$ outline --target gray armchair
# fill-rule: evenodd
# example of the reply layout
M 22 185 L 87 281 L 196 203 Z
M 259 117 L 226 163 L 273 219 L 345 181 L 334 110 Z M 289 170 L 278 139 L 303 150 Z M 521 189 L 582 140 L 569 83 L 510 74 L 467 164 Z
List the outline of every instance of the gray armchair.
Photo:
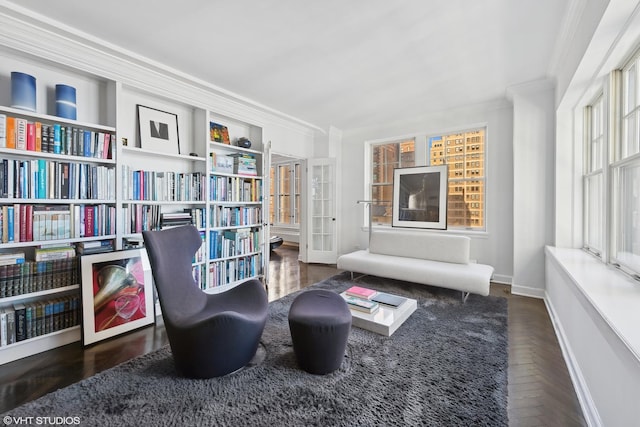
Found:
M 261 281 L 253 279 L 222 293 L 208 294 L 197 288 L 192 275 L 192 258 L 202 243 L 199 232 L 192 226 L 183 226 L 160 231 L 144 231 L 143 236 L 150 262 L 165 325 L 176 368 L 185 376 L 193 378 L 207 378 L 225 375 L 245 366 L 255 356 L 266 321 L 268 302 L 266 293 Z

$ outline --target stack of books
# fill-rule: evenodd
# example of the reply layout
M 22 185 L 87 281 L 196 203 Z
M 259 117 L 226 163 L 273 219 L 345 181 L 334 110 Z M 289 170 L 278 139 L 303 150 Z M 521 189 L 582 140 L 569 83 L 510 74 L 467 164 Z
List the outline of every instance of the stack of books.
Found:
M 76 245 L 76 250 L 79 255 L 86 255 L 98 253 L 110 252 L 114 250 L 113 240 L 108 239 L 106 240 L 98 240 L 79 242 Z
M 349 306 L 349 308 L 371 314 L 379 310 L 379 304 L 371 299 L 377 294 L 377 291 L 367 288 L 357 286 L 353 286 L 346 290 L 343 297 Z
M 255 157 L 249 154 L 243 154 L 239 155 L 235 155 L 233 161 L 234 168 L 233 169 L 235 174 L 241 175 L 252 176 L 257 176 L 257 165 Z
M 23 264 L 25 261 L 25 252 L 15 252 L 13 253 L 6 253 L 0 254 L 0 266 L 5 265 Z
M 70 244 L 63 245 L 51 246 L 42 245 L 34 250 L 35 261 L 47 261 L 54 260 L 67 259 L 72 258 L 76 256 L 76 251 L 75 247 Z
M 161 229 L 166 229 L 186 225 L 192 224 L 192 217 L 191 212 L 183 211 L 185 212 L 162 213 L 160 217 L 160 225 Z

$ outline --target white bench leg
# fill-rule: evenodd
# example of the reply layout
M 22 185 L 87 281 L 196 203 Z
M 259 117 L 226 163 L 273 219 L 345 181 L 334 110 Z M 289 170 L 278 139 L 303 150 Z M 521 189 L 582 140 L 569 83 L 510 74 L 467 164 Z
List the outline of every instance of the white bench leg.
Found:
M 470 293 L 468 292 L 462 292 L 462 300 L 463 304 L 467 302 L 466 301 Z

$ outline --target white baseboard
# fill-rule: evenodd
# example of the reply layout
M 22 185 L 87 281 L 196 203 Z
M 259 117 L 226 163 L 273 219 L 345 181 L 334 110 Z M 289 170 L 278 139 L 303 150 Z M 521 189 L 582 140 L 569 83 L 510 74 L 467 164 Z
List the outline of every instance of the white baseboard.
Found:
M 491 279 L 490 281 L 494 283 L 496 283 L 508 285 L 512 285 L 512 276 L 494 274 Z
M 576 361 L 561 324 L 558 320 L 556 313 L 550 300 L 545 294 L 544 302 L 548 312 L 562 352 L 571 379 L 584 416 L 589 427 L 599 427 L 603 425 L 579 366 Z
M 512 283 L 511 289 L 511 293 L 515 295 L 525 296 L 530 297 L 541 299 L 545 299 L 545 291 L 544 289 L 528 287 L 524 286 L 514 285 Z

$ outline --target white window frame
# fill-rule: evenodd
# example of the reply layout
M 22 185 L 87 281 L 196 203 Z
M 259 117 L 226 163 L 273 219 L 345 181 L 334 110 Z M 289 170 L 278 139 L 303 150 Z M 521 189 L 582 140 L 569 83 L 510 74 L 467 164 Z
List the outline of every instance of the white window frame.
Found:
M 484 176 L 476 179 L 483 180 L 484 186 L 484 190 L 483 213 L 484 223 L 483 227 L 452 227 L 449 224 L 447 230 L 437 230 L 443 232 L 474 234 L 486 234 L 488 230 L 487 211 L 489 189 L 488 188 L 488 175 L 489 129 L 486 123 L 457 128 L 449 129 L 442 132 L 434 132 L 424 133 L 408 136 L 402 136 L 373 140 L 365 141 L 365 157 L 364 162 L 365 166 L 364 193 L 364 200 L 371 200 L 373 188 L 373 161 L 372 156 L 374 147 L 380 145 L 405 142 L 413 139 L 415 146 L 415 157 L 414 166 L 428 166 L 430 162 L 430 156 L 428 144 L 429 138 L 459 133 L 464 133 L 481 129 L 484 130 L 485 143 L 483 156 L 484 170 Z M 368 227 L 368 221 L 369 209 L 364 209 L 363 216 L 363 228 Z M 391 224 L 373 223 L 372 227 L 391 227 Z M 477 178 L 464 177 L 461 179 L 468 180 Z M 447 148 L 445 145 L 442 149 L 446 152 Z M 472 159 L 466 159 L 465 162 L 474 160 Z
M 606 163 L 605 158 L 608 139 L 605 132 L 606 113 L 604 92 L 600 92 L 590 104 L 585 107 L 584 122 L 585 135 L 584 150 L 583 200 L 584 204 L 583 209 L 583 248 L 597 256 L 602 258 L 605 252 L 606 244 L 605 203 L 605 170 Z M 596 192 L 590 191 L 596 182 L 599 186 Z

